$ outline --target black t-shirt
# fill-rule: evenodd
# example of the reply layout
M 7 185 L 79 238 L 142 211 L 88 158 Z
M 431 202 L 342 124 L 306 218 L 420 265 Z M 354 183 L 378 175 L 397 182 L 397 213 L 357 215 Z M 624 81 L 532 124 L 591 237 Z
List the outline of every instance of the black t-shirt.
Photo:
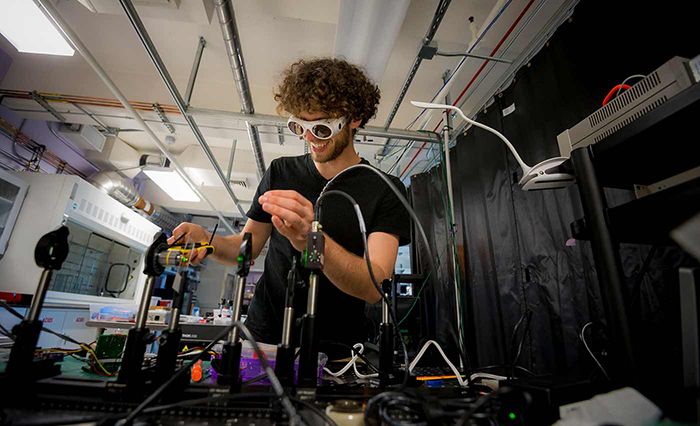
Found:
M 246 324 L 256 338 L 265 343 L 275 344 L 280 342 L 284 312 L 286 289 L 285 285 L 293 256 L 298 253 L 288 240 L 273 227 L 263 275 L 259 280 L 249 308 Z M 379 176 L 369 170 L 359 168 L 344 173 L 327 188 L 346 192 L 354 198 L 360 207 L 367 227 L 367 234 L 382 232 L 399 236 L 401 246 L 410 243 L 410 217 L 394 193 Z M 364 301 L 342 292 L 325 275 L 320 274 L 317 307 L 316 334 L 319 340 L 331 340 L 351 344 L 365 341 L 364 320 Z M 319 172 L 309 154 L 296 157 L 283 157 L 273 160 L 256 191 L 252 205 L 247 214 L 249 218 L 258 222 L 271 223 L 271 215 L 264 211 L 257 199 L 268 190 L 294 190 L 314 204 L 328 181 Z M 358 256 L 364 256 L 364 249 L 357 219 L 353 207 L 346 198 L 338 196 L 328 196 L 324 199 L 320 222 L 324 232 L 336 242 L 350 252 Z M 300 317 L 306 310 L 306 291 L 296 294 L 295 316 Z M 396 177 L 388 176 L 405 197 L 406 192 L 402 183 Z M 362 159 L 361 164 L 370 164 Z

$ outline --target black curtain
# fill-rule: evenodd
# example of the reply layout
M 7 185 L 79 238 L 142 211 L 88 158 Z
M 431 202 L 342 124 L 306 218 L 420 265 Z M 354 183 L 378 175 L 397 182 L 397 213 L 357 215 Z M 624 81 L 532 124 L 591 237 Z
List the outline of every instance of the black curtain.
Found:
M 517 185 L 522 173 L 513 156 L 495 135 L 474 127 L 459 137 L 450 154 L 454 186 L 459 264 L 463 285 L 465 340 L 472 366 L 512 363 L 511 339 L 516 322 L 529 310 L 533 312 L 532 323 L 518 364 L 539 373 L 588 375 L 595 368 L 579 339 L 580 330 L 588 321 L 605 321 L 589 242 L 571 240 L 570 223 L 583 216 L 576 185 L 564 190 L 525 192 Z M 608 2 L 588 0 L 579 3 L 571 20 L 563 24 L 535 57 L 517 73 L 511 85 L 477 116 L 476 120 L 498 130 L 510 139 L 526 163 L 531 165 L 559 155 L 556 136 L 598 109 L 610 89 L 632 74 L 648 74 L 676 55 L 692 58 L 700 52 L 696 39 L 688 36 L 688 28 L 693 28 L 692 18 L 670 4 L 650 8 L 633 1 Z M 650 366 L 649 376 L 680 378 L 678 357 L 677 276 L 677 266 L 690 260 L 678 249 L 661 247 L 653 250 L 650 246 L 622 244 L 620 250 L 624 271 L 634 303 L 630 313 L 640 366 Z M 412 177 L 411 190 L 423 223 L 438 229 L 445 223 L 442 203 L 435 199 L 442 171 L 439 166 L 426 173 Z M 449 294 L 455 295 L 450 283 L 439 282 L 433 296 L 440 312 Z M 634 199 L 632 191 L 606 189 L 610 207 Z M 433 253 L 440 252 L 446 244 L 443 233 L 434 233 Z M 593 326 L 589 338 L 597 342 L 604 336 Z M 649 254 L 647 273 L 641 267 Z M 503 114 L 506 108 L 515 106 L 511 114 Z

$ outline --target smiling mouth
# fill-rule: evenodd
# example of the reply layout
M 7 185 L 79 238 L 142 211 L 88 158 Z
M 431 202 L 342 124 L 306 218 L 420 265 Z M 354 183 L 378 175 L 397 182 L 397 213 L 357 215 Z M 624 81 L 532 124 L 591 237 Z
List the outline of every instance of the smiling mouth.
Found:
M 324 142 L 310 142 L 312 149 L 316 152 L 320 152 L 324 150 L 329 143 L 328 141 Z

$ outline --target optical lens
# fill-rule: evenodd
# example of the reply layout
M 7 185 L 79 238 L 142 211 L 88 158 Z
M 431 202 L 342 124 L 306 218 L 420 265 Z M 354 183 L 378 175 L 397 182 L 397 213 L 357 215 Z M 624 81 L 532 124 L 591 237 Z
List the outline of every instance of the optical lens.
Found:
M 289 122 L 288 123 L 288 127 L 290 131 L 294 134 L 299 136 L 303 135 L 304 131 L 303 127 L 298 123 L 291 121 Z
M 313 127 L 313 133 L 317 138 L 321 139 L 325 139 L 330 138 L 332 134 L 332 130 L 329 126 L 325 125 L 318 124 Z

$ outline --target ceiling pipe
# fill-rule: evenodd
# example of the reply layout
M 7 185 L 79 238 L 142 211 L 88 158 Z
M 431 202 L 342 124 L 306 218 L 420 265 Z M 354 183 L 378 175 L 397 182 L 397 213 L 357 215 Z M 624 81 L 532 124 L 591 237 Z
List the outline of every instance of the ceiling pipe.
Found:
M 131 0 L 120 0 L 121 5 L 149 55 L 179 109 L 208 158 L 228 193 L 242 216 L 247 217 L 216 159 L 193 118 L 186 114 L 187 107 L 175 84 L 171 77 L 142 22 Z
M 33 0 L 34 2 L 54 26 L 64 37 L 83 57 L 98 75 L 113 94 L 117 97 L 124 107 L 135 120 L 140 128 L 145 131 L 165 156 L 170 160 L 172 165 L 181 175 L 189 187 L 202 199 L 206 202 L 222 221 L 224 226 L 232 233 L 236 235 L 236 232 L 229 222 L 215 206 L 199 189 L 159 138 L 130 104 L 127 99 L 107 74 L 102 67 L 76 34 L 63 18 L 53 5 L 50 0 Z
M 232 120 L 247 121 L 256 126 L 270 126 L 287 129 L 287 119 L 276 115 L 258 114 L 246 114 L 237 112 L 189 107 L 185 113 L 194 118 L 205 117 Z M 387 129 L 377 126 L 365 126 L 365 128 L 359 128 L 356 135 L 398 139 L 432 143 L 440 143 L 436 136 L 422 132 L 402 129 Z M 46 101 L 64 104 L 71 103 L 104 107 L 125 108 L 116 100 L 95 98 L 89 97 L 79 97 L 72 95 L 50 95 L 41 93 Z M 31 92 L 4 89 L 0 89 L 0 98 L 25 99 L 32 99 L 26 95 Z M 135 110 L 141 110 L 149 112 L 153 112 L 152 103 L 130 102 Z M 166 114 L 178 114 L 182 116 L 175 106 L 165 105 L 160 105 Z M 55 106 L 63 114 L 89 115 L 84 113 L 78 113 Z M 4 105 L 16 111 L 25 112 L 40 112 L 33 110 L 27 110 L 14 108 Z M 91 113 L 93 116 L 111 118 L 107 114 Z M 172 124 L 177 125 L 175 121 L 171 120 Z M 156 123 L 163 123 L 159 119 Z
M 159 205 L 152 204 L 143 198 L 132 184 L 125 179 L 119 176 L 117 172 L 100 172 L 90 177 L 90 183 L 111 197 L 128 207 L 136 209 L 144 212 L 148 220 L 167 231 L 171 231 L 183 221 Z
M 213 1 L 221 29 L 235 84 L 243 113 L 248 114 L 254 114 L 255 111 L 246 69 L 232 1 L 230 0 L 213 0 Z M 249 137 L 259 177 L 260 179 L 264 175 L 266 168 L 258 129 L 251 122 L 246 122 L 246 127 Z
M 422 56 L 417 54 L 397 98 L 387 119 L 384 126 L 385 130 L 389 128 L 418 70 L 423 60 Z M 441 0 L 433 17 L 427 32 L 421 42 L 423 47 L 429 45 L 432 41 L 441 23 L 452 0 Z M 387 155 L 390 148 L 391 139 L 388 139 L 377 155 L 382 156 Z

